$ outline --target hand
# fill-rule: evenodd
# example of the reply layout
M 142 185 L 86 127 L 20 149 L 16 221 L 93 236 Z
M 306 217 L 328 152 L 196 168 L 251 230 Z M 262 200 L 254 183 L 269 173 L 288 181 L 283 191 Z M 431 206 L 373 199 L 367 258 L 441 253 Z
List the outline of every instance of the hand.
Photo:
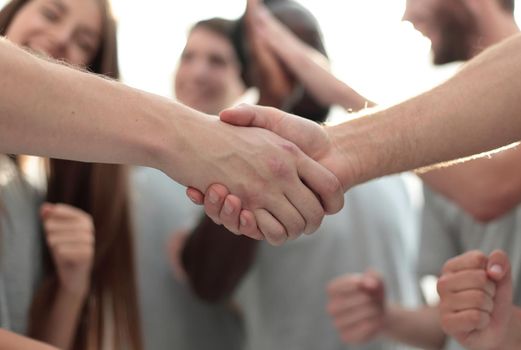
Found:
M 184 283 L 187 279 L 187 275 L 182 262 L 182 255 L 183 249 L 187 240 L 189 236 L 189 230 L 182 230 L 177 232 L 176 232 L 171 236 L 169 240 L 168 247 L 169 259 L 175 276 L 177 280 Z
M 363 275 L 348 275 L 342 276 L 332 281 L 328 287 L 329 300 L 327 310 L 333 320 L 333 322 L 339 333 L 343 342 L 350 344 L 361 344 L 371 340 L 384 330 L 386 315 L 385 295 L 384 284 L 379 275 L 372 271 L 368 271 Z
M 350 154 L 345 153 L 339 149 L 331 132 L 332 128 L 323 127 L 311 121 L 267 107 L 241 105 L 235 108 L 222 112 L 221 119 L 231 124 L 264 128 L 270 130 L 297 145 L 305 153 L 331 171 L 342 184 L 343 191 L 356 184 L 360 167 L 358 159 Z M 241 233 L 256 239 L 263 236 L 257 232 L 254 214 L 246 210 L 241 210 L 241 201 L 238 196 L 228 195 L 228 189 L 220 187 L 210 187 L 205 195 L 193 188 L 187 190 L 187 194 L 196 204 L 205 204 L 205 212 L 218 224 L 224 224 L 227 229 L 236 233 Z M 337 201 L 333 201 L 321 195 L 322 203 L 327 214 L 337 213 L 340 208 Z M 305 183 L 313 189 L 322 181 L 317 177 L 312 179 L 308 177 Z M 229 210 L 224 211 L 225 202 Z
M 90 215 L 74 207 L 63 204 L 56 204 L 44 203 L 41 208 L 41 215 L 43 222 L 46 240 L 48 246 L 55 264 L 61 288 L 65 291 L 71 294 L 82 298 L 86 296 L 90 287 L 90 280 L 94 257 L 94 243 L 95 241 L 93 221 Z
M 513 321 L 512 283 L 510 263 L 506 254 L 501 251 L 494 251 L 489 257 L 478 251 L 472 251 L 449 260 L 445 265 L 438 283 L 438 292 L 440 296 L 440 310 L 442 326 L 445 332 L 456 339 L 465 348 L 473 350 L 482 350 L 509 349 L 509 330 Z M 520 333 L 518 328 L 513 334 Z M 519 345 L 512 347 L 518 349 Z
M 210 120 L 208 126 L 203 122 L 199 123 L 198 132 L 186 145 L 201 143 L 205 145 L 212 139 L 212 147 L 205 147 L 205 152 L 191 150 L 187 152 L 193 155 L 177 168 L 182 169 L 192 169 L 187 175 L 186 179 L 180 178 L 179 182 L 205 190 L 213 183 L 222 183 L 240 200 L 237 206 L 223 206 L 224 200 L 217 203 L 212 195 L 208 196 L 208 203 L 217 207 L 237 219 L 237 224 L 241 206 L 249 210 L 256 223 L 257 236 L 263 235 L 272 244 L 282 244 L 286 239 L 296 237 L 303 232 L 309 233 L 315 231 L 320 224 L 324 214 L 324 208 L 330 212 L 337 212 L 343 205 L 343 195 L 340 182 L 329 170 L 314 161 L 291 142 L 284 139 L 267 130 L 259 128 L 233 126 L 217 120 Z M 210 168 L 193 171 L 194 164 L 211 164 Z
M 323 105 L 341 105 L 347 110 L 359 110 L 373 104 L 334 76 L 330 71 L 329 58 L 300 39 L 268 11 L 264 5 L 258 4 L 253 14 L 254 29 L 258 40 L 284 64 L 312 95 L 318 101 Z
M 248 52 L 251 63 L 251 78 L 253 83 L 259 90 L 260 95 L 259 104 L 282 108 L 286 99 L 292 94 L 293 88 L 293 83 L 278 59 L 274 55 L 265 42 L 258 34 L 255 27 L 256 17 L 259 8 L 264 6 L 257 0 L 248 0 L 246 11 L 244 18 L 246 36 L 248 40 L 249 48 Z

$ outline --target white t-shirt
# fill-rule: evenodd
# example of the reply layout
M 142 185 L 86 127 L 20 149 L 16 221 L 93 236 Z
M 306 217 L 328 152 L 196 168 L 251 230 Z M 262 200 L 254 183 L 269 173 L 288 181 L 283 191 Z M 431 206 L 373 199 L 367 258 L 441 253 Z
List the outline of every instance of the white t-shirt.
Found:
M 242 327 L 235 313 L 223 305 L 212 305 L 201 302 L 193 295 L 187 286 L 178 282 L 174 277 L 167 254 L 167 241 L 176 230 L 192 228 L 203 214 L 201 208 L 194 205 L 185 195 L 185 187 L 177 184 L 160 171 L 148 168 L 134 168 L 131 174 L 130 188 L 132 188 L 133 206 L 136 234 L 137 266 L 143 331 L 146 349 L 154 350 L 167 349 L 198 350 L 204 349 L 227 350 L 240 350 L 243 339 Z
M 345 207 L 337 214 L 325 218 L 319 230 L 312 235 L 302 237 L 281 247 L 273 247 L 263 242 L 259 248 L 255 262 L 236 294 L 236 298 L 245 318 L 247 350 L 282 349 L 286 350 L 397 349 L 397 345 L 379 341 L 359 347 L 343 345 L 326 312 L 326 285 L 334 278 L 347 273 L 361 273 L 370 267 L 380 272 L 384 276 L 388 298 L 405 306 L 416 307 L 419 303 L 419 294 L 414 273 L 414 259 L 404 240 L 417 236 L 417 220 L 402 179 L 397 175 L 363 184 L 347 192 L 345 196 Z
M 40 229 L 39 208 L 41 200 L 36 191 L 29 186 L 19 175 L 12 161 L 4 155 L 0 155 L 0 201 L 1 205 L 0 216 L 0 327 L 13 331 L 20 334 L 25 334 L 27 330 L 28 314 L 34 292 L 39 285 L 42 275 L 42 258 L 43 236 Z

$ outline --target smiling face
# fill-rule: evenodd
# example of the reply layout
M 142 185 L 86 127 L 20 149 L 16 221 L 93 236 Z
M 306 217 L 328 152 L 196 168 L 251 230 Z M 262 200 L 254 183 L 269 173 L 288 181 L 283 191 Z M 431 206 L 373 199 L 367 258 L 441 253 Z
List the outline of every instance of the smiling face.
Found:
M 179 65 L 175 80 L 175 92 L 179 101 L 193 108 L 206 113 L 215 114 L 228 107 L 240 97 L 245 89 L 240 76 L 240 68 L 236 54 L 230 39 L 207 28 L 200 26 L 193 29 L 189 35 Z
M 6 37 L 12 42 L 56 59 L 60 59 L 77 66 L 87 66 L 95 56 L 99 48 L 102 29 L 102 16 L 100 7 L 96 0 L 30 0 L 17 12 L 6 31 Z
M 407 0 L 406 9 L 403 20 L 411 22 L 418 31 L 431 40 L 435 64 L 441 64 L 463 60 L 468 60 L 471 56 L 472 42 L 471 38 L 476 33 L 476 26 L 475 21 L 471 14 L 461 0 Z

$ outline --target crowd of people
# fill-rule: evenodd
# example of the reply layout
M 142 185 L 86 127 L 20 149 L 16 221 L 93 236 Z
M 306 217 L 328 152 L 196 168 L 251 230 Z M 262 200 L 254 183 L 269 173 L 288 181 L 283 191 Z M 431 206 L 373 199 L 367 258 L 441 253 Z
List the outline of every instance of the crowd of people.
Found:
M 425 93 L 390 108 L 369 108 L 378 105 L 332 74 L 321 28 L 313 14 L 296 0 L 247 0 L 245 14 L 236 20 L 218 18 L 202 19 L 190 28 L 173 82 L 175 98 L 167 99 L 119 83 L 116 25 L 108 0 L 10 0 L 0 12 L 0 142 L 0 349 L 132 349 L 324 350 L 433 349 L 508 350 L 521 348 L 521 231 L 521 181 L 515 169 L 521 151 L 515 146 L 521 135 L 521 94 L 516 77 L 521 74 L 521 36 L 514 18 L 514 0 L 407 0 L 403 18 L 431 40 L 434 65 L 467 61 L 453 78 Z M 413 201 L 403 176 L 404 171 L 415 171 L 422 184 L 424 202 L 420 209 Z M 28 155 L 38 156 L 45 188 L 37 188 L 25 175 Z M 436 276 L 439 301 L 428 302 L 420 283 L 425 276 Z M 344 108 L 350 120 L 333 126 L 326 121 L 333 105 Z M 258 90 L 256 105 L 240 104 L 249 88 Z

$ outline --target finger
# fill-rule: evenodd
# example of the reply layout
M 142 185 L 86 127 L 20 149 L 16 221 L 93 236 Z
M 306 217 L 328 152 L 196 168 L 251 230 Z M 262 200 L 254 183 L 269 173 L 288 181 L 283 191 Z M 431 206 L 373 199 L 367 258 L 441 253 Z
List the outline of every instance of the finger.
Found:
M 370 268 L 364 275 L 362 281 L 362 286 L 365 291 L 372 297 L 375 303 L 383 304 L 385 297 L 385 287 L 384 282 L 380 274 L 376 271 Z
M 90 215 L 84 211 L 80 209 L 73 206 L 61 203 L 56 204 L 52 205 L 52 209 L 50 210 L 49 217 L 58 219 L 67 220 L 76 220 L 80 219 L 85 220 L 90 220 Z
M 298 117 L 287 114 L 279 110 L 269 107 L 253 106 L 242 104 L 234 108 L 225 110 L 221 112 L 220 117 L 222 121 L 233 125 L 242 126 L 252 126 L 266 129 L 271 131 L 295 144 L 306 152 L 306 147 L 305 140 L 302 140 L 302 135 L 295 134 L 295 128 L 289 127 L 292 123 L 307 124 L 314 129 L 317 126 L 311 122 L 301 119 L 293 119 Z M 342 208 L 344 199 L 342 186 L 339 180 L 329 171 L 323 167 L 320 167 L 308 157 L 300 160 L 298 165 L 299 171 L 299 176 L 313 192 L 317 194 L 321 200 L 324 210 L 328 213 L 336 213 Z
M 440 309 L 444 312 L 456 312 L 468 310 L 479 310 L 484 312 L 491 313 L 494 307 L 494 303 L 492 298 L 487 294 L 481 290 L 470 290 L 462 292 L 455 293 L 441 299 L 440 304 Z
M 352 292 L 357 292 L 361 290 L 362 274 L 347 274 L 342 276 L 338 277 L 330 282 L 327 287 L 328 294 L 331 296 L 348 294 Z
M 327 169 L 314 161 L 306 155 L 299 161 L 298 168 L 299 176 L 303 181 L 320 199 L 322 206 L 326 213 L 333 214 L 341 210 L 344 205 L 344 193 L 342 185 L 336 176 Z
M 239 218 L 241 210 L 241 202 L 239 198 L 233 195 L 229 195 L 225 198 L 222 209 L 219 215 L 219 219 L 222 225 L 223 225 L 231 232 L 237 235 L 240 235 L 239 228 Z
M 479 251 L 471 251 L 464 254 L 451 259 L 444 265 L 443 269 L 442 274 L 453 273 L 464 270 L 483 269 L 487 266 L 488 259 L 486 255 Z
M 241 126 L 250 126 L 262 128 L 273 131 L 278 123 L 282 120 L 284 112 L 269 107 L 253 106 L 246 104 L 241 104 L 235 107 L 223 110 L 220 114 L 220 120 L 232 125 Z
M 87 222 L 77 222 L 49 219 L 43 223 L 46 235 L 53 234 L 63 233 L 86 232 L 93 233 L 94 229 L 91 223 Z
M 46 202 L 42 204 L 40 208 L 40 215 L 44 221 L 45 220 L 46 220 L 52 211 L 54 205 L 51 203 Z
M 188 187 L 186 191 L 186 194 L 189 199 L 195 204 L 199 205 L 203 205 L 204 203 L 204 194 L 198 190 L 192 187 Z
M 481 330 L 486 328 L 490 323 L 490 316 L 488 313 L 478 310 L 466 310 L 461 312 L 442 314 L 442 319 L 441 319 L 443 331 L 448 334 L 453 336 L 458 334 L 467 333 L 476 330 Z
M 269 244 L 276 246 L 280 245 L 286 242 L 288 236 L 286 231 L 284 227 L 271 213 L 264 209 L 258 209 L 253 211 L 260 231 Z
M 303 233 L 307 234 L 311 234 L 319 228 L 325 214 L 320 201 L 313 191 L 309 188 L 307 183 L 298 181 L 298 183 L 288 186 L 285 190 L 285 194 L 290 202 L 300 214 L 304 221 L 304 226 Z M 300 178 L 304 172 L 304 175 L 309 175 L 309 166 L 312 164 L 319 168 L 323 168 L 308 157 L 302 154 L 297 165 L 297 169 Z M 291 235 L 291 240 L 297 236 Z M 314 174 L 320 176 L 318 171 Z
M 491 297 L 494 297 L 496 290 L 496 284 L 490 280 L 485 270 L 480 269 L 478 270 L 466 270 L 441 276 L 437 284 L 437 289 L 440 296 L 475 289 L 483 290 L 486 293 Z
M 217 224 L 221 225 L 220 214 L 223 209 L 224 202 L 226 197 L 229 193 L 228 189 L 224 186 L 219 184 L 213 184 L 208 190 L 204 198 L 204 206 L 206 214 Z
M 239 229 L 240 233 L 249 237 L 256 240 L 263 240 L 264 238 L 263 234 L 258 228 L 254 213 L 248 210 L 242 210 L 239 218 L 239 222 L 240 226 Z
M 367 307 L 376 303 L 374 301 L 368 294 L 357 292 L 347 297 L 337 297 L 330 300 L 327 306 L 327 313 L 333 317 L 348 313 L 357 308 L 362 306 Z
M 377 306 L 371 305 L 365 306 L 359 307 L 351 310 L 347 313 L 344 313 L 340 316 L 334 318 L 333 322 L 336 328 L 339 329 L 353 328 L 358 324 L 371 320 L 375 323 L 381 322 L 381 311 Z
M 74 237 L 62 235 L 63 236 L 58 236 L 54 235 L 56 236 L 51 236 L 47 237 L 47 243 L 50 248 L 53 249 L 58 246 L 67 245 L 78 245 L 78 246 L 82 245 L 93 246 L 95 242 L 93 235 L 82 235 Z

